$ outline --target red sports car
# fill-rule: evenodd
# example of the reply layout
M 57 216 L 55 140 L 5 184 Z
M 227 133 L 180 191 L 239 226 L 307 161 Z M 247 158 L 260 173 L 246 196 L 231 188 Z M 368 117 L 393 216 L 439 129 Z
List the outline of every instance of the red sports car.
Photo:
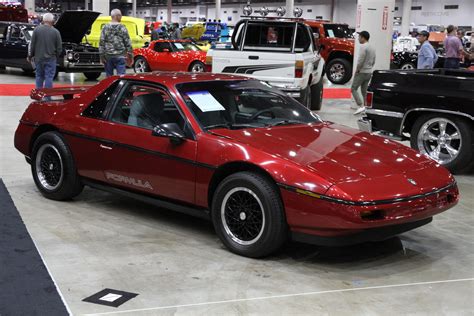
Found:
M 139 48 L 134 50 L 134 71 L 137 73 L 143 73 L 157 70 L 164 71 L 204 72 L 205 66 L 206 52 L 201 50 L 189 40 L 158 40 L 150 43 L 149 47 Z
M 110 77 L 91 87 L 56 88 L 32 91 L 33 101 L 23 115 L 15 135 L 15 147 L 30 161 L 33 178 L 40 192 L 49 199 L 66 200 L 76 197 L 85 185 L 104 190 L 123 194 L 168 208 L 212 219 L 217 235 L 230 250 L 243 256 L 260 257 L 273 253 L 287 238 L 316 244 L 337 245 L 384 239 L 431 222 L 432 216 L 450 208 L 458 202 L 458 189 L 452 175 L 442 166 L 403 145 L 347 127 L 324 121 L 290 97 L 260 81 L 229 75 L 213 74 L 163 73 Z M 64 96 L 61 100 L 41 101 L 43 97 Z

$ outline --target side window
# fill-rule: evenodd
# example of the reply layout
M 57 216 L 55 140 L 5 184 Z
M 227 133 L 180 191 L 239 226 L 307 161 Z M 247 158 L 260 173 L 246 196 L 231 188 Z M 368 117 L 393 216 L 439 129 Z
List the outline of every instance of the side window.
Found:
M 247 29 L 245 38 L 244 49 L 247 50 L 273 50 L 286 52 L 290 52 L 292 47 L 292 41 L 294 30 L 294 24 L 270 24 L 272 25 L 253 23 L 249 23 Z
M 15 26 L 11 26 L 10 33 L 10 40 L 20 40 L 22 38 L 22 34 L 20 29 L 19 28 Z
M 177 108 L 171 99 L 168 93 L 162 89 L 157 87 L 136 83 L 131 83 L 122 93 L 116 105 L 111 118 L 112 121 L 142 128 L 151 129 L 160 124 L 175 123 L 184 130 L 185 128 L 185 121 Z
M 111 100 L 112 97 L 117 88 L 119 81 L 115 81 L 111 86 L 107 88 L 104 92 L 97 97 L 95 99 L 89 106 L 82 114 L 84 116 L 98 119 L 102 119 L 107 106 Z
M 304 52 L 308 51 L 312 41 L 309 35 L 308 29 L 302 25 L 298 25 L 296 37 L 295 48 L 295 52 Z
M 167 50 L 171 51 L 171 47 L 169 43 L 163 42 L 157 42 L 156 44 L 155 42 L 154 50 L 157 52 L 163 52 L 164 50 L 165 49 L 169 49 Z
M 0 40 L 6 39 L 5 38 L 7 28 L 7 26 L 3 24 L 1 24 L 0 27 Z

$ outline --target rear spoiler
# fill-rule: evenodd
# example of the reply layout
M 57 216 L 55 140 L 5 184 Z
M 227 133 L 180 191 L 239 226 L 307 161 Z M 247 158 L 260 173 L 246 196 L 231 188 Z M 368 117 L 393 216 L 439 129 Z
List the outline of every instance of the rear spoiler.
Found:
M 48 88 L 32 89 L 30 95 L 31 99 L 40 101 L 46 97 L 55 96 L 63 96 L 64 100 L 68 100 L 73 98 L 77 94 L 81 94 L 93 86 L 65 86 L 67 87 Z

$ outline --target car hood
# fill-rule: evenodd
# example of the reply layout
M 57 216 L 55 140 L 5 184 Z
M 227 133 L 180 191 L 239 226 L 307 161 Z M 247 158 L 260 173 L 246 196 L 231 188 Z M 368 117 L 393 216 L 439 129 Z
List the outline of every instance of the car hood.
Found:
M 453 181 L 450 174 L 443 168 L 438 166 L 431 160 L 421 155 L 408 147 L 386 139 L 343 126 L 326 122 L 318 124 L 282 126 L 278 127 L 241 130 L 231 130 L 219 129 L 214 132 L 299 165 L 308 168 L 350 194 L 351 200 L 356 192 L 360 192 L 361 185 L 368 185 L 383 189 L 377 197 L 390 198 L 400 193 L 400 187 L 405 194 L 417 194 L 428 191 L 432 191 L 434 186 L 440 187 Z M 418 185 L 411 184 L 408 179 L 414 180 Z M 440 170 L 433 175 L 434 167 Z M 391 184 L 397 189 L 392 191 Z
M 90 28 L 96 19 L 100 14 L 99 12 L 87 11 L 65 11 L 59 18 L 55 26 L 61 34 L 62 40 L 64 42 L 80 43 L 82 39 Z

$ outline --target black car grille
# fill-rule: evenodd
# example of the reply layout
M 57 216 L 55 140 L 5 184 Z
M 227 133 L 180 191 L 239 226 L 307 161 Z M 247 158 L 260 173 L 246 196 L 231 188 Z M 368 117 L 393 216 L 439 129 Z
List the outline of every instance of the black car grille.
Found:
M 100 63 L 100 56 L 98 52 L 97 53 L 93 53 L 81 52 L 76 54 L 80 55 L 79 56 L 77 63 L 84 64 L 96 63 Z

